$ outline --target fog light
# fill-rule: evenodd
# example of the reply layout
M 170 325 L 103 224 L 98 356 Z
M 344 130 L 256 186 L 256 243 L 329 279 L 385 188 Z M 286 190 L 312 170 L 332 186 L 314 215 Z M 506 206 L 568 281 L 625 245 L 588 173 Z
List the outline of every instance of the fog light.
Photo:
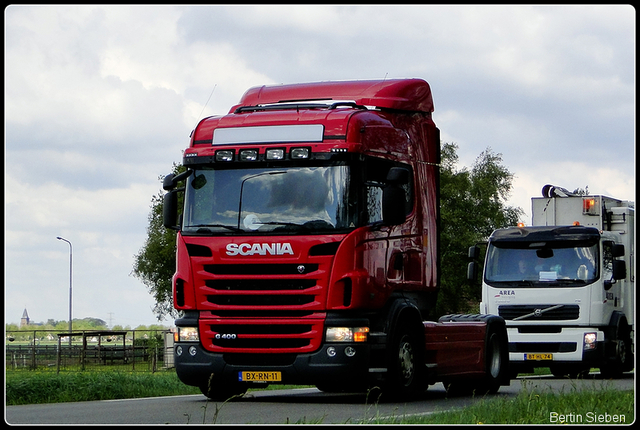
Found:
M 177 356 L 181 356 L 183 352 L 183 350 L 181 346 L 177 346 L 175 350 Z
M 336 351 L 335 347 L 328 347 L 326 351 L 328 356 L 330 357 L 334 357 L 336 355 Z
M 250 149 L 248 150 L 244 150 L 240 151 L 240 160 L 243 161 L 256 161 L 258 158 L 258 150 L 254 149 Z
M 189 349 L 189 353 L 191 356 L 195 356 L 197 352 L 197 348 L 194 346 L 190 346 Z
M 280 148 L 276 149 L 268 149 L 266 152 L 266 159 L 269 160 L 283 160 L 284 158 L 284 149 Z
M 220 150 L 215 153 L 215 157 L 216 161 L 228 162 L 233 161 L 234 155 L 234 151 L 232 150 Z
M 597 338 L 597 334 L 595 333 L 585 333 L 584 338 L 584 345 L 583 349 L 586 350 L 591 350 L 596 349 L 597 343 L 596 344 Z
M 346 356 L 348 357 L 352 357 L 355 356 L 356 352 L 355 348 L 351 347 L 352 346 L 347 346 L 344 351 Z

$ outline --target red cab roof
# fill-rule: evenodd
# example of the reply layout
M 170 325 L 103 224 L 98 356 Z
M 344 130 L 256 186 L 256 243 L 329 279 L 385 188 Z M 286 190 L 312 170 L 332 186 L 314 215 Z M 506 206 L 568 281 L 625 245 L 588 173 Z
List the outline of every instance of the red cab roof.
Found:
M 352 100 L 361 105 L 409 111 L 433 112 L 434 108 L 430 87 L 428 83 L 421 79 L 391 79 L 383 80 L 335 81 L 285 85 L 260 86 L 249 89 L 242 97 L 240 103 L 231 109 L 230 113 L 242 106 L 253 106 L 284 102 L 311 100 Z

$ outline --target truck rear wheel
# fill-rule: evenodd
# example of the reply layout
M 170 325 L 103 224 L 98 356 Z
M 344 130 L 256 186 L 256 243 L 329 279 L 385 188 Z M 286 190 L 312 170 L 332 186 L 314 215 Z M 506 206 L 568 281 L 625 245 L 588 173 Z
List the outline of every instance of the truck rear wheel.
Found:
M 463 380 L 445 381 L 444 384 L 450 394 L 465 394 L 473 392 L 480 395 L 488 393 L 493 394 L 497 393 L 501 385 L 507 384 L 510 378 L 509 369 L 508 341 L 507 337 L 506 326 L 502 318 L 492 315 L 454 315 L 442 317 L 440 320 L 453 321 L 481 321 L 486 322 L 484 359 L 485 369 L 485 374 L 483 378 L 479 380 Z
M 477 387 L 477 392 L 496 394 L 504 381 L 508 376 L 508 354 L 506 336 L 506 330 L 503 335 L 502 331 L 497 323 L 488 324 L 485 345 L 485 368 L 486 374 L 484 379 Z

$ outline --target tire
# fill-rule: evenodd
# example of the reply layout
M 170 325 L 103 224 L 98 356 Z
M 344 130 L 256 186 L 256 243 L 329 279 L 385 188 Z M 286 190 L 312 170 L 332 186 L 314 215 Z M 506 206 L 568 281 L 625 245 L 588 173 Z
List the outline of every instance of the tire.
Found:
M 247 384 L 235 383 L 225 383 L 223 384 L 211 378 L 199 387 L 203 395 L 205 395 L 210 400 L 218 402 L 223 402 L 242 397 L 246 392 L 248 388 Z
M 611 330 L 611 339 L 606 339 L 610 345 L 609 353 L 606 358 L 607 363 L 600 368 L 601 374 L 608 379 L 621 377 L 623 372 L 632 370 L 634 360 L 631 347 L 630 330 L 625 318 L 623 316 L 616 326 L 614 330 Z
M 426 387 L 425 380 L 424 351 L 423 339 L 417 327 L 412 328 L 410 324 L 405 323 L 398 326 L 390 345 L 388 360 L 388 371 L 383 390 L 386 398 L 410 398 L 425 391 Z
M 460 395 L 469 394 L 473 392 L 478 395 L 491 394 L 497 393 L 501 385 L 508 385 L 510 379 L 509 366 L 508 343 L 505 321 L 501 318 L 493 315 L 450 315 L 441 318 L 440 321 L 482 321 L 486 322 L 484 358 L 485 376 L 478 381 L 459 380 L 449 381 L 445 381 L 445 386 L 449 394 L 456 395 Z
M 506 384 L 509 380 L 509 371 L 508 367 L 509 361 L 506 327 L 503 320 L 496 318 L 491 318 L 487 320 L 487 326 L 485 340 L 485 370 L 486 374 L 483 380 L 476 386 L 476 392 L 480 394 L 488 393 L 493 394 L 497 393 L 501 385 Z

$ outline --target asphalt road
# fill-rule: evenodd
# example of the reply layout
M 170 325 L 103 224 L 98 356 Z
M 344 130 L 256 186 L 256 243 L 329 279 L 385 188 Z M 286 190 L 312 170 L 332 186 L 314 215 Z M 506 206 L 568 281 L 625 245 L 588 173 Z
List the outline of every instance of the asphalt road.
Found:
M 241 399 L 223 404 L 208 401 L 201 395 L 68 403 L 10 406 L 5 408 L 5 421 L 10 424 L 236 424 L 284 424 L 289 423 L 312 424 L 353 424 L 373 421 L 382 417 L 421 415 L 463 407 L 479 400 L 470 396 L 448 397 L 441 383 L 432 386 L 419 398 L 406 402 L 385 402 L 377 403 L 363 394 L 326 394 L 314 388 L 260 391 L 249 393 Z M 591 375 L 585 380 L 556 379 L 549 377 L 543 377 L 512 380 L 510 387 L 502 387 L 498 394 L 488 397 L 507 398 L 514 397 L 525 385 L 531 389 L 571 392 L 574 388 L 596 390 L 608 387 L 620 390 L 634 389 L 634 374 L 626 374 L 624 378 L 610 381 L 600 379 L 598 375 Z

